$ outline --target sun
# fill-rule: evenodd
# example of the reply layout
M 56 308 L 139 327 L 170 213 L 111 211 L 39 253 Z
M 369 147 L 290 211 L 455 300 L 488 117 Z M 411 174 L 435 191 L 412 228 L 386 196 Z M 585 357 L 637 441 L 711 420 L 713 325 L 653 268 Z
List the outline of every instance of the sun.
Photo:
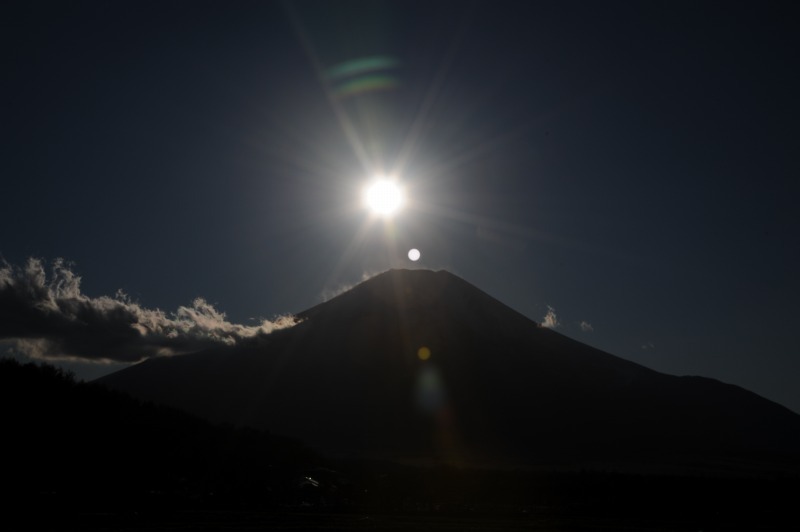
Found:
M 380 178 L 372 182 L 365 188 L 364 195 L 364 200 L 366 205 L 372 213 L 385 218 L 388 218 L 396 214 L 402 207 L 405 200 L 403 190 L 397 182 L 384 178 Z

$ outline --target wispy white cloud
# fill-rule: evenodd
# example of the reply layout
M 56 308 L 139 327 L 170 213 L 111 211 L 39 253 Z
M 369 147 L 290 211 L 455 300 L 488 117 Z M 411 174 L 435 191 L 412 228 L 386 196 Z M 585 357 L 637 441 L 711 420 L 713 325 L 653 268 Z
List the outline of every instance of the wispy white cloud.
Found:
M 544 327 L 553 329 L 559 327 L 560 323 L 558 319 L 554 307 L 547 306 L 548 310 L 544 317 L 541 325 Z
M 188 306 L 182 306 L 172 313 L 142 307 L 120 291 L 113 297 L 103 296 L 92 299 L 81 292 L 80 279 L 61 258 L 53 262 L 49 278 L 42 260 L 31 258 L 20 268 L 4 262 L 0 263 L 0 340 L 13 341 L 15 350 L 35 358 L 66 358 L 102 361 L 136 362 L 146 358 L 190 352 L 216 346 L 233 345 L 268 334 L 272 331 L 293 326 L 296 320 L 290 316 L 280 317 L 274 321 L 264 320 L 258 325 L 248 326 L 229 322 L 224 314 L 202 298 L 197 298 Z
M 593 332 L 593 327 L 589 322 L 585 321 L 581 321 L 580 325 L 581 331 L 586 332 Z
M 385 272 L 386 270 L 381 271 L 364 271 L 361 276 L 360 281 L 355 283 L 344 283 L 340 284 L 334 288 L 325 288 L 320 295 L 323 302 L 326 302 L 350 290 L 360 283 L 368 280 L 375 276 Z

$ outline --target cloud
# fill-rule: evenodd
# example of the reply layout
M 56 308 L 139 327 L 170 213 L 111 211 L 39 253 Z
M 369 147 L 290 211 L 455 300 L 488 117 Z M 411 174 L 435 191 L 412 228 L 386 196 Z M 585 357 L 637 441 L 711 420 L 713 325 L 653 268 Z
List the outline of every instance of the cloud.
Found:
M 651 350 L 655 348 L 655 346 L 653 342 L 648 342 L 646 343 L 641 345 L 641 349 L 646 350 Z
M 326 288 L 321 292 L 320 297 L 324 303 L 350 290 L 360 283 L 368 280 L 389 270 L 381 270 L 379 271 L 363 271 L 359 282 L 355 283 L 341 283 L 334 288 Z
M 581 331 L 586 332 L 593 332 L 593 326 L 589 323 L 585 321 L 581 321 L 580 325 Z
M 553 329 L 559 327 L 560 323 L 557 318 L 554 308 L 547 306 L 548 310 L 543 320 L 541 325 L 544 327 Z
M 91 298 L 81 293 L 80 279 L 60 258 L 53 262 L 49 278 L 41 260 L 30 258 L 22 268 L 0 261 L 0 341 L 13 341 L 15 350 L 35 358 L 59 358 L 101 361 L 137 362 L 147 358 L 192 352 L 215 346 L 233 345 L 261 337 L 273 331 L 294 325 L 295 319 L 290 316 L 279 317 L 275 322 L 264 320 L 260 325 L 248 326 L 228 322 L 225 316 L 202 298 L 195 299 L 190 306 L 181 306 L 173 313 L 142 307 L 120 291 L 113 297 Z

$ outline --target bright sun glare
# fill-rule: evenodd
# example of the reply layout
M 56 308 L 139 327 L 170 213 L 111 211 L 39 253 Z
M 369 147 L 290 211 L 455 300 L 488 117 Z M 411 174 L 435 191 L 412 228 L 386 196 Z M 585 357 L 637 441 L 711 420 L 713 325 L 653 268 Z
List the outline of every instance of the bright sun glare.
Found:
M 383 217 L 390 217 L 398 212 L 404 203 L 404 197 L 402 189 L 396 182 L 385 179 L 378 179 L 367 186 L 365 190 L 364 197 L 366 205 L 373 213 Z

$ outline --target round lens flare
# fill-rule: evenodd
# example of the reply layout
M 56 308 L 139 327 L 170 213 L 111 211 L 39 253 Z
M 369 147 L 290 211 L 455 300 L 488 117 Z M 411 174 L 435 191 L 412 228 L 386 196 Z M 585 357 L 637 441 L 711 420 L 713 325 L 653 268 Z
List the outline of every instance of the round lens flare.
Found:
M 429 348 L 425 346 L 423 346 L 418 349 L 417 355 L 420 360 L 425 361 L 429 359 L 431 355 L 431 352 Z
M 408 251 L 408 258 L 412 261 L 416 261 L 420 259 L 421 255 L 420 251 L 418 249 L 414 248 Z
M 402 189 L 396 182 L 385 179 L 380 179 L 370 184 L 366 189 L 364 195 L 365 202 L 368 208 L 375 214 L 384 217 L 389 217 L 397 213 L 401 208 L 404 202 L 404 197 Z

